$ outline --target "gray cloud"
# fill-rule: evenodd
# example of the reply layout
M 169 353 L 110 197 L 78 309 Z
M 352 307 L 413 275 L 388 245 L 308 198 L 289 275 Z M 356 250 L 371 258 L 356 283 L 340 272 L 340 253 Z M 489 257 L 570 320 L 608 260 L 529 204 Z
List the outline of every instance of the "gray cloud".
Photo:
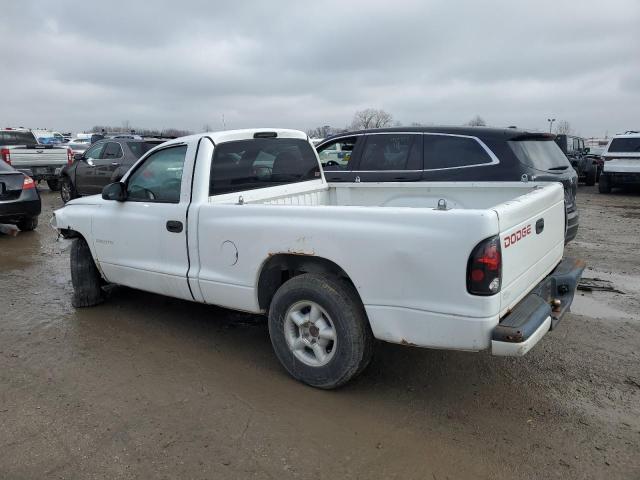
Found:
M 119 124 L 125 120 L 139 127 L 178 127 L 199 130 L 205 123 L 219 129 L 223 113 L 228 127 L 281 126 L 303 129 L 323 124 L 345 126 L 358 108 L 374 107 L 389 110 L 401 122 L 460 124 L 479 113 L 492 125 L 514 125 L 545 129 L 547 116 L 568 120 L 577 131 L 588 136 L 640 127 L 636 106 L 640 105 L 640 5 L 636 0 L 588 1 L 487 2 L 402 1 L 304 2 L 227 2 L 194 0 L 152 2 L 104 2 L 97 4 L 67 0 L 55 2 L 24 0 L 5 4 L 0 22 L 0 75 L 3 94 L 0 109 L 0 121 L 7 125 L 49 126 L 53 128 L 79 130 L 98 124 Z

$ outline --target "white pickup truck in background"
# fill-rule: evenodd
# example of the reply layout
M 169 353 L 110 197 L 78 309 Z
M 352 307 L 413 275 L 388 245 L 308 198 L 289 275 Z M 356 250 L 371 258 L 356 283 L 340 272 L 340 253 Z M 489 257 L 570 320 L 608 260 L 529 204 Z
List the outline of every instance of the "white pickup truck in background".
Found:
M 0 159 L 29 176 L 37 182 L 45 180 L 51 190 L 59 191 L 59 174 L 63 167 L 73 162 L 73 151 L 65 145 L 47 145 L 39 144 L 34 134 L 31 130 L 19 128 L 0 129 Z
M 488 349 L 495 355 L 523 355 L 549 331 L 569 309 L 584 263 L 563 258 L 565 218 L 563 186 L 558 183 L 326 183 L 315 151 L 306 134 L 297 131 L 259 129 L 202 134 L 169 141 L 150 151 L 135 164 L 120 182 L 106 186 L 102 195 L 75 199 L 54 214 L 51 224 L 67 238 L 72 238 L 71 267 L 75 306 L 91 306 L 103 301 L 105 283 L 117 284 L 187 300 L 268 315 L 270 337 L 277 357 L 292 377 L 313 386 L 330 389 L 343 384 L 366 368 L 372 354 L 374 339 L 415 346 L 476 351 Z

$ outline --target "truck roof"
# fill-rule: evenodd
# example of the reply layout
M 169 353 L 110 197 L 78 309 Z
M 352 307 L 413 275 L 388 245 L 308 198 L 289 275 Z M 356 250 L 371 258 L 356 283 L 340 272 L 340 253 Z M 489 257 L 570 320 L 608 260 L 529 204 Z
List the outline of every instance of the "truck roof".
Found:
M 308 139 L 307 134 L 298 130 L 275 128 L 256 128 L 252 129 L 242 129 L 200 133 L 184 137 L 180 137 L 167 142 L 164 144 L 176 144 L 205 137 L 209 137 L 215 144 L 226 142 L 253 139 L 256 134 L 267 134 L 274 133 L 276 137 L 283 138 L 296 138 L 306 140 Z

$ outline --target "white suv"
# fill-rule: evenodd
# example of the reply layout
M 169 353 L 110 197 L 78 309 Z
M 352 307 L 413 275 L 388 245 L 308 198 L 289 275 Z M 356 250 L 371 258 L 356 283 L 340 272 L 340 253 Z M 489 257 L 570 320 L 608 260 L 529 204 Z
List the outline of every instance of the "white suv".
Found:
M 610 193 L 613 187 L 628 185 L 640 185 L 640 131 L 628 131 L 623 134 L 619 134 L 614 136 L 605 149 L 602 155 L 604 162 L 603 170 L 599 180 L 599 189 L 600 193 Z

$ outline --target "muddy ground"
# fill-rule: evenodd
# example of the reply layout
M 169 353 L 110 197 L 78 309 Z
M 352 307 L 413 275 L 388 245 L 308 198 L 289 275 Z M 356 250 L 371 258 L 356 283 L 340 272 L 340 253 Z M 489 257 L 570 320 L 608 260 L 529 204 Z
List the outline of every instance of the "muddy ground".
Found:
M 52 210 L 62 205 L 57 195 L 44 189 L 42 222 L 36 232 L 0 237 L 0 479 L 70 478 L 89 479 L 133 478 L 156 479 L 266 478 L 417 478 L 424 479 L 491 478 L 590 478 L 625 479 L 640 478 L 640 193 L 598 194 L 594 188 L 580 187 L 581 228 L 577 240 L 566 249 L 568 254 L 584 258 L 590 265 L 584 276 L 609 281 L 621 292 L 580 292 L 573 311 L 523 359 L 496 358 L 484 353 L 434 351 L 379 343 L 373 363 L 361 377 L 338 391 L 318 391 L 295 382 L 284 372 L 271 350 L 265 319 L 120 288 L 106 304 L 90 309 L 72 309 L 67 241 L 59 241 L 47 222 Z

